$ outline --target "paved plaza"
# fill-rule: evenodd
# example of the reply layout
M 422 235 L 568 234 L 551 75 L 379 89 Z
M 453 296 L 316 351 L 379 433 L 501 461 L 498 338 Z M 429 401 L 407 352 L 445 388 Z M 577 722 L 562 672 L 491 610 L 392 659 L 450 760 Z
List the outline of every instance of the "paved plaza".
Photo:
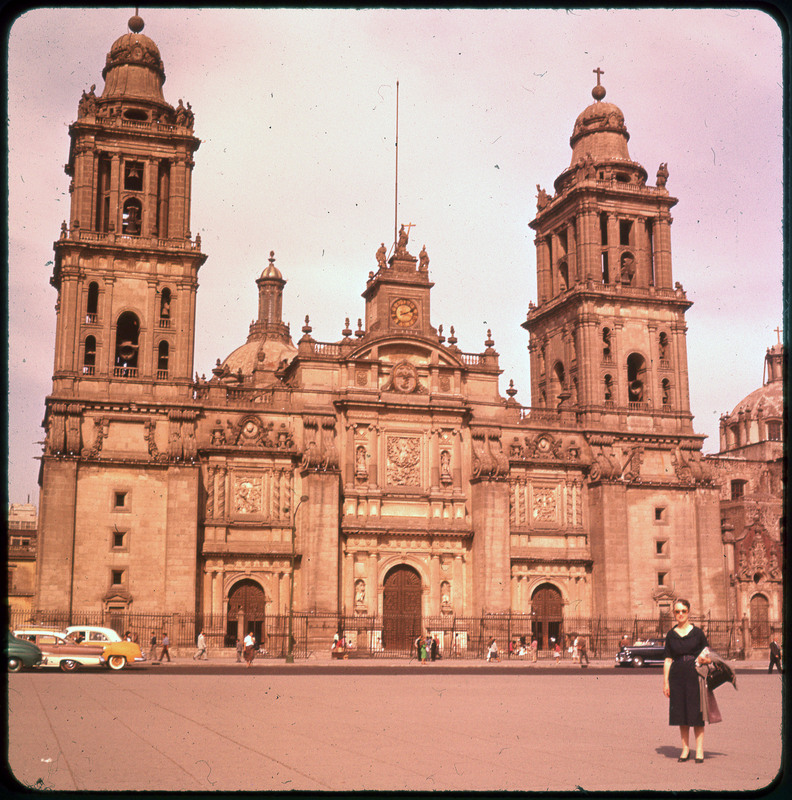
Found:
M 99 671 L 77 673 L 41 672 L 9 675 L 9 765 L 22 785 L 48 790 L 273 790 L 519 790 L 523 791 L 616 790 L 758 790 L 772 782 L 781 765 L 782 678 L 762 671 L 739 671 L 737 692 L 727 684 L 717 694 L 724 722 L 707 728 L 704 764 L 678 763 L 678 730 L 667 725 L 667 701 L 661 693 L 661 670 L 580 669 L 471 664 L 361 664 L 285 665 L 281 662 L 258 662 L 250 669 L 228 662 L 189 665 L 185 662 L 115 673 Z

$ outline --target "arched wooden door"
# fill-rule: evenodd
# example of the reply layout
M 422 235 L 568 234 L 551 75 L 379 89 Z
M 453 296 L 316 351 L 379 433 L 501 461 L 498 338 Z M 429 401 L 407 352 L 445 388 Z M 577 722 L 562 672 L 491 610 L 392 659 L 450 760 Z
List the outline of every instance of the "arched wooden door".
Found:
M 764 648 L 769 646 L 769 601 L 763 594 L 758 594 L 751 598 L 750 605 L 750 622 L 751 644 L 752 648 Z
M 553 648 L 558 641 L 563 647 L 562 635 L 563 609 L 562 597 L 558 589 L 549 584 L 542 584 L 533 592 L 532 599 L 533 633 L 537 640 L 539 649 L 545 650 Z
M 413 641 L 421 632 L 421 603 L 422 593 L 421 578 L 416 570 L 406 565 L 399 565 L 390 570 L 386 575 L 383 586 L 383 632 L 382 639 L 383 647 L 388 650 L 410 650 Z
M 226 646 L 234 646 L 237 638 L 242 639 L 248 632 L 252 632 L 258 644 L 262 644 L 265 630 L 266 598 L 263 589 L 256 583 L 249 579 L 244 579 L 235 584 L 230 590 L 228 600 Z

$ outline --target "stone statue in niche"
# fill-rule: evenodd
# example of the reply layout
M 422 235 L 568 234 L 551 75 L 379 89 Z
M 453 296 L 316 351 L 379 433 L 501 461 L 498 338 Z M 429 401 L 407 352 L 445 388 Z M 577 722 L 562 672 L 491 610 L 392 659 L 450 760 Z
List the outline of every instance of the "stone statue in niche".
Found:
M 355 476 L 360 480 L 364 480 L 368 477 L 367 460 L 367 452 L 365 446 L 360 445 L 356 448 L 355 465 Z
M 451 596 L 451 587 L 449 581 L 443 581 L 440 588 L 441 598 L 441 613 L 446 614 L 452 613 Z
M 624 285 L 631 285 L 635 274 L 635 260 L 632 254 L 628 253 L 623 253 L 621 259 L 621 283 Z
M 355 583 L 355 613 L 360 614 L 365 613 L 366 609 L 366 594 L 365 581 L 359 578 Z
M 441 483 L 446 484 L 452 483 L 451 466 L 451 454 L 449 450 L 441 450 L 440 455 L 440 479 Z
M 211 444 L 214 446 L 222 446 L 226 444 L 225 432 L 223 428 L 221 420 L 217 418 L 215 425 L 211 433 Z

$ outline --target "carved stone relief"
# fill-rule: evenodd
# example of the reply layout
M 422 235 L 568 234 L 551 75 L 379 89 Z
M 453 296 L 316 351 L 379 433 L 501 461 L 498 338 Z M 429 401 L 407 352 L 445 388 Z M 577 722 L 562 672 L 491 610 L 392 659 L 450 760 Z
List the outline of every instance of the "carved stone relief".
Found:
M 421 442 L 418 437 L 398 436 L 388 435 L 386 441 L 387 462 L 386 471 L 388 484 L 398 486 L 421 486 Z

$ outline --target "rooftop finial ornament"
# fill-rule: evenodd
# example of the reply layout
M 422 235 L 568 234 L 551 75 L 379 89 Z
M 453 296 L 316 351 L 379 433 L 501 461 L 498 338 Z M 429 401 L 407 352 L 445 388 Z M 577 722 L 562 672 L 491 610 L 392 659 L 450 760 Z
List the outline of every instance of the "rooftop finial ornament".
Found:
M 597 102 L 601 101 L 605 97 L 606 93 L 605 87 L 601 85 L 600 79 L 604 72 L 599 67 L 592 71 L 597 74 L 597 84 L 592 91 L 592 95 Z
M 135 15 L 130 18 L 128 22 L 128 26 L 130 30 L 134 33 L 139 33 L 143 30 L 144 26 L 144 20 L 140 17 L 138 11 L 140 10 L 136 7 Z

